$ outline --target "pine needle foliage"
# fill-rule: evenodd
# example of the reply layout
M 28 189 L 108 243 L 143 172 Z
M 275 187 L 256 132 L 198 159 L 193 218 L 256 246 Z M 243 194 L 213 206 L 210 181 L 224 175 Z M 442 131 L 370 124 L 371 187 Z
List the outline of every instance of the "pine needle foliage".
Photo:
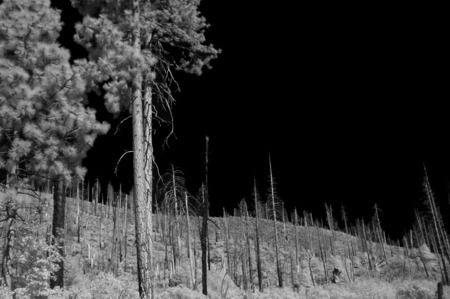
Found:
M 72 4 L 85 16 L 82 24 L 78 24 L 75 39 L 89 51 L 89 60 L 78 60 L 78 64 L 84 68 L 91 88 L 98 90 L 100 85 L 106 92 L 105 98 L 107 108 L 113 113 L 117 113 L 123 109 L 128 109 L 131 97 L 131 82 L 137 72 L 143 73 L 146 81 L 151 82 L 153 95 L 158 104 L 159 111 L 170 110 L 170 105 L 175 101 L 171 91 L 179 90 L 172 72 L 179 71 L 200 75 L 204 67 L 211 68 L 210 61 L 215 58 L 221 52 L 210 45 L 206 45 L 204 32 L 208 25 L 198 10 L 200 0 L 139 1 L 140 12 L 139 23 L 141 32 L 140 37 L 141 51 L 136 51 L 130 43 L 132 30 L 136 24 L 131 19 L 131 2 L 120 0 L 105 1 L 91 0 L 72 0 Z
M 49 0 L 5 0 L 0 6 L 0 168 L 6 169 L 12 179 L 23 178 L 30 180 L 45 179 L 61 176 L 68 182 L 75 176 L 82 177 L 86 171 L 79 164 L 98 134 L 106 133 L 108 125 L 96 121 L 94 110 L 86 108 L 84 104 L 85 84 L 79 73 L 69 64 L 69 52 L 58 45 L 56 41 L 62 25 L 59 11 L 52 9 Z

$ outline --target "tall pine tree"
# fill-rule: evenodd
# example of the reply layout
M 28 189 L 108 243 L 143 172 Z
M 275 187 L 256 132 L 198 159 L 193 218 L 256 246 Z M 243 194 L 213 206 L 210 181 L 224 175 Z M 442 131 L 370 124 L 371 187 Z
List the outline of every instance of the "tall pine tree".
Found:
M 114 114 L 128 108 L 132 116 L 133 130 L 135 213 L 136 217 L 136 241 L 139 291 L 142 298 L 152 298 L 152 241 L 150 235 L 152 231 L 152 191 L 153 177 L 152 166 L 153 162 L 152 123 L 154 107 L 170 110 L 173 99 L 171 85 L 174 79 L 172 73 L 175 69 L 191 73 L 200 74 L 204 66 L 209 66 L 210 60 L 216 57 L 219 51 L 205 44 L 204 30 L 208 26 L 198 10 L 201 0 L 134 0 L 130 1 L 116 0 L 105 1 L 93 0 L 71 0 L 84 17 L 83 22 L 77 26 L 76 40 L 90 51 L 88 60 L 78 62 L 86 71 L 86 77 L 93 89 L 104 89 L 106 107 Z
M 63 241 L 65 194 L 64 186 L 72 181 L 73 176 L 82 177 L 86 171 L 81 166 L 81 161 L 98 134 L 106 133 L 108 125 L 97 122 L 95 116 L 95 110 L 85 108 L 85 82 L 78 71 L 69 64 L 70 53 L 55 43 L 62 26 L 59 11 L 50 8 L 50 0 L 5 0 L 0 6 L 0 169 L 6 170 L 13 185 L 30 182 L 51 180 L 54 184 L 53 236 L 60 241 L 60 252 L 63 253 Z M 64 265 L 62 260 L 52 286 L 63 286 L 63 277 Z

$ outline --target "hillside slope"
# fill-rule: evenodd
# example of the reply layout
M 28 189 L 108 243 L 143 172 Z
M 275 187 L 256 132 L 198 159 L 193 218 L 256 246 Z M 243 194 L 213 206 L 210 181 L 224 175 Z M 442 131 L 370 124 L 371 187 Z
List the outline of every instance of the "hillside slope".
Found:
M 211 218 L 209 225 L 209 259 L 208 286 L 210 298 L 433 298 L 440 275 L 440 265 L 435 255 L 424 245 L 418 248 L 406 248 L 378 243 L 341 232 L 324 229 L 312 221 L 299 225 L 277 222 L 279 257 L 283 288 L 278 288 L 280 275 L 277 271 L 273 220 L 259 219 L 260 260 L 263 292 L 258 292 L 258 277 L 255 217 L 241 217 Z M 121 195 L 120 208 L 69 198 L 66 207 L 66 291 L 55 295 L 76 298 L 120 298 L 138 298 L 136 276 L 136 251 L 134 245 L 134 219 L 130 198 Z M 156 213 L 153 218 L 154 276 L 155 292 L 158 298 L 201 298 L 201 254 L 199 236 L 200 218 L 189 216 L 190 229 L 189 232 L 186 215 L 171 213 Z M 0 204 L 4 213 L 8 197 L 14 200 L 22 220 L 16 220 L 16 237 L 33 236 L 45 244 L 50 230 L 52 210 L 52 200 L 50 194 L 38 194 L 34 196 L 0 193 Z M 25 269 L 16 267 L 16 272 L 12 271 L 13 288 L 26 288 Z M 5 248 L 8 221 L 2 221 L 0 248 Z M 340 283 L 334 284 L 330 282 L 334 268 L 341 270 Z M 193 256 L 191 267 L 188 246 L 188 232 Z M 3 249 L 0 258 L 4 262 Z M 128 209 L 124 209 L 126 201 Z

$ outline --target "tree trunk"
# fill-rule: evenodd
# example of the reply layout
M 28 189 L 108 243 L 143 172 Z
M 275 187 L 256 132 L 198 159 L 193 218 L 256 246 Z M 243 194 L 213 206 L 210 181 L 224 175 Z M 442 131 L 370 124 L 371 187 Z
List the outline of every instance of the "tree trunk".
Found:
M 149 199 L 145 189 L 152 186 L 146 186 L 145 167 L 144 163 L 152 163 L 152 161 L 147 161 L 149 156 L 144 154 L 144 119 L 142 95 L 143 80 L 142 73 L 137 72 L 134 76 L 132 84 L 132 116 L 133 138 L 133 148 L 134 152 L 133 157 L 134 179 L 134 197 L 135 201 L 134 205 L 137 260 L 139 293 L 141 298 L 148 299 L 152 298 L 151 287 L 151 267 L 150 263 L 151 257 L 151 250 L 150 235 L 148 219 L 150 217 L 148 207 Z M 138 0 L 133 0 L 132 7 L 132 16 L 134 24 L 132 31 L 132 38 L 133 46 L 136 51 L 141 51 L 140 34 L 140 9 Z M 145 140 L 148 149 L 148 142 L 151 149 L 151 139 L 146 136 L 148 140 Z M 150 194 L 150 202 L 151 200 L 151 192 Z
M 248 291 L 248 282 L 246 272 L 246 262 L 247 255 L 246 257 L 247 249 L 248 249 L 246 246 L 248 239 L 245 226 L 246 224 L 244 221 L 244 209 L 245 201 L 243 201 L 240 205 L 240 216 L 241 228 L 242 236 L 244 243 L 241 249 L 242 276 L 243 282 L 243 287 L 244 291 Z
M 206 143 L 205 152 L 205 191 L 206 205 L 207 203 L 206 210 L 206 217 L 209 218 L 209 177 L 208 173 L 209 159 L 209 137 L 205 135 L 205 145 Z M 210 245 L 209 233 L 208 231 L 206 234 L 207 254 L 208 269 L 210 272 L 211 268 Z
M 194 258 L 192 254 L 190 236 L 190 220 L 189 215 L 188 196 L 186 191 L 185 194 L 185 202 L 186 210 L 187 230 L 187 240 L 188 252 L 190 269 L 190 273 L 192 285 L 192 288 L 195 289 L 196 284 L 196 280 L 194 274 L 194 264 L 193 260 Z
M 431 188 L 427 173 L 425 168 L 425 186 L 429 202 L 432 215 L 435 232 L 438 247 L 438 251 L 441 257 L 443 268 L 443 272 L 446 285 L 450 284 L 450 279 L 448 274 L 447 265 L 445 259 L 445 253 L 446 253 L 443 235 L 446 234 L 442 230 L 439 224 L 439 217 L 437 207 L 436 208 L 434 197 Z
M 143 104 L 144 110 L 144 179 L 145 177 L 144 193 L 145 209 L 144 222 L 146 226 L 147 249 L 148 255 L 147 266 L 149 270 L 148 275 L 152 275 L 153 271 L 153 240 L 151 235 L 153 231 L 153 213 L 152 209 L 153 205 L 152 195 L 153 189 L 153 150 L 152 127 L 152 109 L 153 105 L 152 100 L 152 92 L 151 83 L 147 77 L 144 87 L 145 92 Z M 153 289 L 154 291 L 153 282 L 153 276 L 150 276 L 150 282 L 149 282 L 152 294 L 154 298 Z
M 225 208 L 223 208 L 223 213 L 224 223 L 225 229 L 224 227 L 225 235 L 225 249 L 227 257 L 227 271 L 226 271 L 230 276 L 231 272 L 230 253 L 229 242 L 229 233 L 227 220 L 227 216 L 225 210 Z
M 298 280 L 299 272 L 299 257 L 298 238 L 297 228 L 298 224 L 298 218 L 297 209 L 295 209 L 294 212 L 294 231 L 295 249 L 295 261 L 296 273 L 296 277 Z
M 175 209 L 175 216 L 176 236 L 176 249 L 173 251 L 175 252 L 174 261 L 176 263 L 180 263 L 181 257 L 180 251 L 181 247 L 180 234 L 180 229 L 178 215 L 178 205 L 177 190 L 176 185 L 175 170 L 172 164 L 172 177 L 173 183 L 172 181 L 173 187 L 173 197 Z
M 245 205 L 245 236 L 247 248 L 248 261 L 249 265 L 249 277 L 250 285 L 252 289 L 254 288 L 253 283 L 253 270 L 252 264 L 251 253 L 250 236 L 248 230 L 249 226 L 248 219 L 248 212 L 247 205 Z
M 115 272 L 117 265 L 118 260 L 117 255 L 118 252 L 117 247 L 117 243 L 121 244 L 118 241 L 118 235 L 117 230 L 118 232 L 118 226 L 119 216 L 117 213 L 117 206 L 120 204 L 117 202 L 113 204 L 113 200 L 111 200 L 111 211 L 113 223 L 113 231 L 111 243 L 112 248 L 111 249 L 111 259 L 110 261 L 111 265 Z
M 347 216 L 343 205 L 342 204 L 341 211 L 342 219 L 344 223 L 345 231 L 348 236 L 349 233 L 347 221 Z
M 103 209 L 103 205 L 100 205 L 98 209 L 99 211 L 100 216 L 99 219 L 100 224 L 99 233 L 99 248 L 101 252 L 102 248 L 102 225 Z
M 259 227 L 259 218 L 258 203 L 256 186 L 256 182 L 255 180 L 254 188 L 255 208 L 255 215 L 256 219 L 255 230 L 256 250 L 256 258 L 258 277 L 258 283 L 259 291 L 261 292 L 263 291 L 262 280 L 261 258 L 260 248 Z
M 242 272 L 242 281 L 243 289 L 246 293 L 248 289 L 248 282 L 246 272 L 246 260 L 245 262 L 246 256 L 245 256 L 246 254 L 244 249 L 242 252 L 241 266 Z
M 202 255 L 202 292 L 206 297 L 207 293 L 207 270 L 209 262 L 208 256 L 209 254 L 207 241 L 209 240 L 208 235 L 208 223 L 207 223 L 209 211 L 208 204 L 209 206 L 208 181 L 208 165 L 209 139 L 207 135 L 205 138 L 206 143 L 205 156 L 205 186 L 202 188 L 203 198 L 202 215 L 203 219 L 201 243 Z
M 54 239 L 53 241 L 56 246 L 58 246 L 58 250 L 61 257 L 64 257 L 64 244 L 65 212 L 65 185 L 63 177 L 59 177 L 54 180 L 53 207 L 52 235 Z M 64 263 L 63 259 L 57 262 L 59 269 L 54 273 L 55 279 L 50 281 L 50 287 L 53 288 L 57 287 L 64 288 Z
M 12 290 L 11 271 L 11 265 L 10 261 L 11 251 L 13 245 L 13 241 L 15 236 L 15 231 L 13 227 L 15 222 L 15 217 L 5 220 L 6 233 L 6 237 L 4 240 L 5 244 L 4 245 L 2 260 L 1 259 L 2 264 L 1 271 L 3 282 L 8 288 L 10 290 Z
M 327 251 L 326 244 L 325 240 L 323 240 L 324 237 L 322 232 L 320 233 L 319 234 L 319 229 L 320 228 L 316 227 L 317 230 L 318 242 L 320 257 L 321 258 L 324 271 L 324 274 L 326 283 L 330 282 L 328 280 L 328 279 L 327 260 Z M 323 242 L 323 246 L 322 244 Z
M 283 286 L 283 280 L 280 262 L 279 257 L 279 251 L 278 236 L 276 220 L 276 215 L 275 198 L 275 194 L 273 178 L 270 156 L 269 157 L 270 176 L 271 190 L 271 194 L 273 213 L 274 234 L 275 242 L 276 265 L 279 285 L 280 288 L 284 287 Z
M 83 196 L 83 191 L 81 197 L 80 196 L 78 200 L 79 208 L 78 214 L 77 232 L 77 239 L 78 243 L 81 243 L 82 232 L 83 218 L 84 213 L 85 203 Z M 83 184 L 82 184 L 80 188 L 84 187 L 83 186 Z
M 383 256 L 386 264 L 387 265 L 389 264 L 388 261 L 385 248 L 385 240 L 384 240 L 382 231 L 381 224 L 379 217 L 378 208 L 376 204 L 375 205 L 375 218 L 376 224 L 375 231 L 377 235 L 379 243 L 381 247 Z
M 437 299 L 443 299 L 444 297 L 443 285 L 442 282 L 439 282 L 437 285 Z
M 197 289 L 197 279 L 196 281 L 198 271 L 197 262 L 197 246 L 196 248 L 197 241 L 197 237 L 200 235 L 196 233 L 194 234 L 193 235 L 193 244 L 194 244 L 193 248 L 194 266 L 194 275 L 196 284 L 193 289 Z M 197 220 L 197 228 L 200 228 L 200 221 L 197 216 L 195 219 Z
M 97 215 L 97 211 L 98 205 L 100 195 L 99 182 L 97 178 L 96 183 L 94 186 L 94 189 L 95 191 L 93 195 L 94 201 L 94 213 L 95 217 Z
M 128 195 L 125 195 L 125 201 L 124 214 L 123 233 L 123 237 L 122 235 L 123 240 L 124 260 L 126 260 L 127 254 L 127 223 L 128 205 Z
M 202 228 L 201 239 L 202 261 L 202 293 L 206 296 L 208 295 L 207 286 L 207 236 L 208 232 L 207 215 L 208 206 L 204 188 L 202 188 L 203 197 L 202 212 Z
M 419 255 L 420 261 L 421 261 L 424 268 L 426 274 L 428 280 L 430 278 L 429 273 L 427 267 L 425 258 L 421 248 L 422 246 L 420 244 L 421 243 L 417 233 L 417 230 L 414 230 L 414 232 L 418 241 L 419 245 L 418 246 Z
M 311 262 L 313 257 L 311 250 L 308 254 L 308 268 L 310 273 L 311 281 L 314 287 L 316 285 L 315 282 L 314 274 L 313 273 L 312 266 Z
M 80 243 L 81 241 L 81 208 L 82 210 L 81 203 L 82 198 L 81 200 L 79 189 L 80 185 L 78 181 L 77 182 L 76 186 L 77 190 L 77 197 L 76 195 L 77 209 L 76 223 L 77 231 L 77 242 Z

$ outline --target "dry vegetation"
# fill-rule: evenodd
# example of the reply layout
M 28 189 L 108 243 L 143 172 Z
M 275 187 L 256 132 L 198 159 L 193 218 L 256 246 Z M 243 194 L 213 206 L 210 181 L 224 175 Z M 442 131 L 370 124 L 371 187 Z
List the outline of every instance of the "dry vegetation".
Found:
M 177 214 L 168 201 L 161 204 L 155 214 L 152 234 L 154 253 L 154 286 L 155 298 L 377 298 L 437 298 L 436 285 L 441 279 L 442 266 L 437 254 L 433 253 L 425 243 L 419 245 L 418 235 L 400 246 L 377 242 L 375 231 L 370 224 L 359 223 L 353 228 L 347 228 L 352 234 L 327 229 L 308 214 L 299 217 L 292 215 L 293 223 L 289 222 L 286 213 L 278 211 L 277 223 L 279 254 L 279 263 L 284 287 L 279 287 L 279 274 L 277 270 L 273 218 L 266 218 L 263 204 L 258 212 L 261 278 L 262 293 L 259 289 L 255 212 L 248 211 L 243 202 L 233 215 L 210 219 L 208 241 L 208 297 L 202 295 L 200 235 L 201 219 L 193 214 L 195 205 L 191 197 L 189 205 L 190 214 L 188 226 L 185 210 L 180 203 Z M 128 195 L 110 193 L 110 199 L 106 205 L 77 199 L 76 191 L 67 201 L 66 210 L 65 275 L 65 290 L 52 290 L 47 287 L 52 267 L 52 252 L 49 240 L 52 210 L 51 195 L 44 193 L 31 196 L 9 191 L 4 193 L 0 192 L 1 219 L 6 218 L 5 209 L 13 204 L 18 213 L 11 226 L 14 236 L 10 244 L 10 259 L 4 259 L 4 249 L 0 257 L 9 269 L 16 298 L 28 298 L 33 295 L 42 295 L 34 298 L 138 298 L 136 255 L 134 240 L 134 216 L 132 212 L 132 202 Z M 331 272 L 335 267 L 342 271 L 340 284 L 330 283 Z M 5 249 L 7 244 L 7 221 L 2 221 L 1 248 Z M 5 288 L 0 291 L 0 298 L 12 298 L 12 292 Z M 446 286 L 443 293 L 448 294 L 450 289 Z M 83 192 L 78 192 L 78 198 L 83 198 Z

